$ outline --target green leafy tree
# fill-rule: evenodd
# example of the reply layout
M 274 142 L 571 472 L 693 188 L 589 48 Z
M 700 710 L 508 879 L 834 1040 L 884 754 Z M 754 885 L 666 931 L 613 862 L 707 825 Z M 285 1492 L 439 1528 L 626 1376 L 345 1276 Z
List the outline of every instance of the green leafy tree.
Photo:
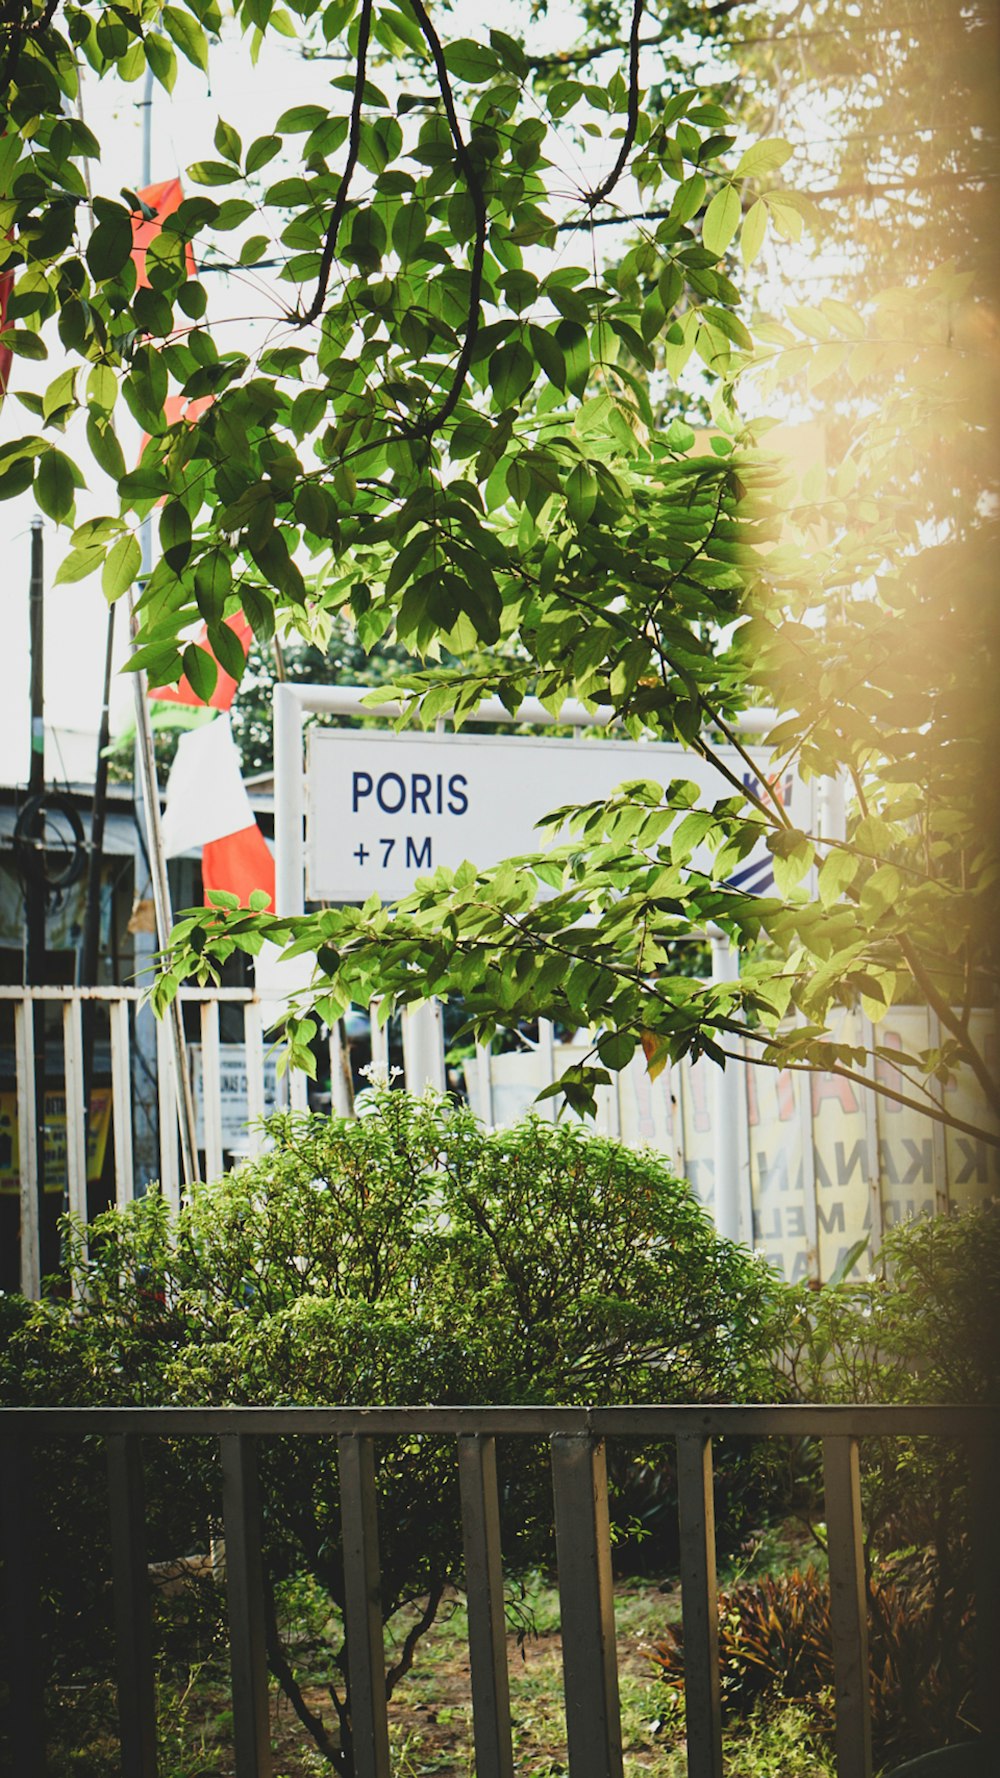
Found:
M 0 1362 L 0 1396 L 9 1403 L 270 1404 L 531 1403 L 770 1399 L 781 1380 L 775 1364 L 784 1287 L 744 1250 L 719 1239 L 688 1188 L 655 1157 L 536 1119 L 494 1135 L 448 1103 L 381 1089 L 354 1120 L 284 1117 L 269 1124 L 273 1149 L 222 1181 L 197 1188 L 174 1224 L 158 1193 L 106 1214 L 71 1240 L 70 1264 L 80 1295 L 8 1310 Z M 320 1749 L 339 1771 L 352 1770 L 337 1465 L 329 1440 L 306 1438 L 261 1441 L 268 1653 L 272 1674 Z M 385 1677 L 388 1695 L 404 1677 L 448 1585 L 462 1582 L 462 1544 L 453 1441 L 404 1438 L 379 1443 L 381 1602 L 387 1622 L 408 1606 L 419 1608 Z M 99 1547 L 106 1503 L 78 1448 L 42 1472 L 53 1601 L 64 1602 L 50 1635 L 65 1667 L 93 1661 L 85 1638 L 107 1634 L 102 1587 L 85 1523 Z M 167 1444 L 150 1469 L 151 1556 L 176 1557 L 218 1517 L 219 1480 L 212 1440 Z M 547 1452 L 533 1441 L 509 1440 L 500 1447 L 505 1570 L 512 1576 L 553 1559 Z M 324 1596 L 319 1661 L 334 1713 L 325 1722 L 306 1701 L 301 1661 L 279 1635 L 281 1586 L 305 1578 Z M 676 1489 L 664 1451 L 621 1451 L 613 1471 L 616 1522 L 627 1528 L 655 1461 L 661 1515 L 676 1523 Z M 738 1540 L 759 1504 L 762 1476 L 737 1440 L 718 1465 L 726 1538 Z
M 974 740 L 989 721 L 969 690 L 969 651 L 993 672 L 976 593 L 941 594 L 924 549 L 913 474 L 891 468 L 887 437 L 917 451 L 937 426 L 971 444 L 982 422 L 943 404 L 889 390 L 854 457 L 858 488 L 835 486 L 815 502 L 838 532 L 827 547 L 800 502 L 791 534 L 782 466 L 740 421 L 737 389 L 759 367 L 734 281 L 736 251 L 752 264 L 769 229 L 794 239 L 814 208 L 778 181 L 790 144 L 773 136 L 745 147 L 715 94 L 644 74 L 650 27 L 642 0 L 629 8 L 616 69 L 595 79 L 588 54 L 560 79 L 523 37 L 461 38 L 419 1 L 304 4 L 292 15 L 236 9 L 254 55 L 272 28 L 324 40 L 346 69 L 248 145 L 221 119 L 212 154 L 189 169 L 202 191 L 170 216 L 146 255 L 150 288 L 137 289 L 130 255 L 132 199 L 94 197 L 95 230 L 83 241 L 83 162 L 97 145 L 56 103 L 75 92 L 77 59 L 112 78 L 136 79 L 146 65 L 169 88 L 177 52 L 204 67 L 221 17 L 202 2 L 153 13 L 25 10 L 9 28 L 3 173 L 13 350 L 38 358 L 50 319 L 76 361 L 41 392 L 20 392 L 42 431 L 2 447 L 0 495 L 33 486 L 44 511 L 71 525 L 81 471 L 52 435 L 85 409 L 93 473 L 111 477 L 110 511 L 75 528 L 64 579 L 100 571 L 109 597 L 135 596 L 140 630 L 132 667 L 211 691 L 215 666 L 186 636 L 201 618 L 224 668 L 243 670 L 222 618 L 239 602 L 265 644 L 276 625 L 345 612 L 365 650 L 387 636 L 425 664 L 406 676 L 414 715 L 460 722 L 488 694 L 514 708 L 528 684 L 554 709 L 567 695 L 610 704 L 625 729 L 713 755 L 749 702 L 773 698 L 796 711 L 774 740 L 807 773 L 851 772 L 857 800 L 847 834 L 798 832 L 777 800 L 731 773 L 732 795 L 701 809 L 692 784 L 636 785 L 576 816 L 577 840 L 550 855 L 489 871 L 440 872 L 397 908 L 334 909 L 300 922 L 253 920 L 318 959 L 314 992 L 290 1013 L 293 1059 L 307 1063 L 315 1023 L 377 993 L 401 1003 L 431 992 L 462 995 L 479 1036 L 525 1016 L 602 1029 L 595 1058 L 561 1083 L 577 1107 L 644 1042 L 654 1060 L 705 1053 L 722 1060 L 736 1037 L 766 1064 L 827 1068 L 997 1142 L 991 1120 L 970 1125 L 939 1104 L 940 1079 L 964 1063 L 994 1106 L 997 1088 L 970 1014 L 995 980 L 990 895 L 994 853 L 978 819 Z M 283 322 L 250 350 L 213 329 L 206 278 L 189 274 L 190 243 L 248 274 L 276 263 Z M 876 1074 L 880 1043 L 839 1044 L 829 1029 L 839 1006 L 863 999 L 873 1016 L 916 991 L 938 1015 L 943 1041 L 914 1056 L 886 1051 L 903 1088 Z M 157 994 L 161 1005 L 189 973 L 206 978 L 233 947 L 256 945 L 247 917 L 225 907 L 179 925 Z M 675 940 L 716 921 L 747 958 L 740 982 L 710 985 L 663 973 Z M 806 357 L 858 371 L 884 346 L 876 319 L 824 315 Z M 741 895 L 727 879 L 762 838 L 775 859 L 776 894 Z M 113 426 L 119 399 L 151 438 L 138 468 L 127 472 Z M 159 561 L 139 592 L 138 522 L 158 508 Z M 597 258 L 604 224 L 626 217 L 642 224 L 608 264 Z M 704 449 L 670 408 L 703 399 L 713 421 Z M 165 422 L 169 393 L 212 403 L 195 421 Z M 918 320 L 904 326 L 937 327 L 934 291 Z

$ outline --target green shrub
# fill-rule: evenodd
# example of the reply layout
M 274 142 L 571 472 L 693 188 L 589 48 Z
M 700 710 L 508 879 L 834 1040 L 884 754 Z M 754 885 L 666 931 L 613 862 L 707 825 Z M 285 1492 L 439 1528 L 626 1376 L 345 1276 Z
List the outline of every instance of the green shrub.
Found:
M 808 1707 L 816 1731 L 832 1737 L 833 1668 L 829 1586 L 811 1567 L 743 1582 L 719 1595 L 719 1638 L 723 1708 L 728 1718 L 742 1718 L 763 1707 L 774 1713 L 790 1702 Z M 940 1642 L 932 1595 L 879 1578 L 869 1587 L 869 1675 L 874 1747 L 878 1761 L 942 1744 L 965 1731 L 963 1709 L 974 1681 L 966 1636 L 961 1691 L 956 1693 Z M 684 1687 L 683 1633 L 679 1625 L 649 1652 L 657 1675 L 672 1686 Z
M 780 1287 L 764 1265 L 718 1237 L 689 1191 L 656 1157 L 537 1119 L 493 1135 L 446 1102 L 379 1091 L 355 1122 L 284 1116 L 270 1122 L 271 1151 L 223 1180 L 197 1189 L 174 1226 L 156 1194 L 101 1218 L 91 1228 L 89 1258 L 77 1230 L 69 1256 L 83 1307 L 60 1299 L 12 1309 L 0 1366 L 0 1400 L 29 1403 L 592 1403 L 766 1399 L 772 1396 Z M 300 1714 L 305 1707 L 278 1631 L 274 1588 L 308 1575 L 330 1601 L 324 1661 L 337 1723 L 310 1724 L 317 1743 L 337 1768 L 350 1770 L 337 1470 L 329 1440 L 263 1440 L 260 1453 L 268 1586 L 268 1642 L 272 1669 Z M 378 1441 L 383 1616 L 421 1599 L 429 1624 L 444 1587 L 461 1576 L 461 1538 L 453 1440 Z M 89 1453 L 76 1449 L 43 1469 L 53 1601 L 62 1600 L 58 1633 L 76 1654 L 97 1648 L 107 1607 L 92 1573 L 106 1509 L 99 1475 L 85 1471 Z M 204 1547 L 220 1495 L 214 1440 L 160 1441 L 147 1465 L 152 1560 Z M 552 1561 L 547 1455 L 537 1444 L 510 1440 L 501 1445 L 504 1556 L 508 1572 Z M 614 1484 L 619 1522 L 635 1516 L 629 1478 L 652 1466 L 649 1451 L 620 1457 Z M 738 1502 L 747 1490 L 745 1457 L 722 1454 L 720 1496 Z M 386 1679 L 390 1691 L 414 1657 L 415 1638 Z M 736 1505 L 720 1516 L 736 1536 L 742 1522 Z
M 993 1204 L 960 1216 L 927 1218 L 899 1224 L 887 1234 L 869 1279 L 790 1293 L 785 1349 L 789 1380 L 800 1399 L 832 1402 L 1000 1404 L 1000 1206 Z M 944 1439 L 865 1438 L 860 1446 L 867 1569 L 876 1624 L 879 1576 L 890 1573 L 898 1638 L 892 1658 L 894 1679 L 885 1696 L 899 1698 L 900 1722 L 914 1725 L 907 1749 L 918 1753 L 976 1720 L 969 1679 L 971 1619 L 975 1577 L 969 1533 L 968 1451 Z M 811 1453 L 814 1500 L 819 1501 L 818 1452 Z M 892 1639 L 885 1621 L 880 1632 L 887 1645 Z

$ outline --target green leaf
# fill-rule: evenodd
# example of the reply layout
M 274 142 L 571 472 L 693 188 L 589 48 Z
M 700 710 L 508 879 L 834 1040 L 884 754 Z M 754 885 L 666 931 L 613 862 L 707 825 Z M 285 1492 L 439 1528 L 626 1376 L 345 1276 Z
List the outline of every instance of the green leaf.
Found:
M 790 158 L 793 152 L 792 145 L 781 137 L 766 138 L 753 145 L 745 151 L 736 167 L 734 177 L 754 177 L 777 170 Z
M 279 134 L 290 133 L 308 133 L 327 121 L 329 114 L 323 106 L 316 104 L 305 104 L 288 109 L 280 115 L 275 126 L 276 130 Z
M 238 132 L 229 124 L 219 117 L 213 140 L 216 150 L 228 161 L 239 167 L 242 156 L 242 143 Z
M 95 280 L 101 281 L 116 277 L 127 263 L 132 252 L 133 234 L 131 216 L 122 207 L 109 204 L 89 240 L 86 251 L 87 264 Z
M 232 183 L 239 175 L 233 165 L 214 161 L 202 161 L 191 164 L 187 169 L 188 176 L 194 183 L 207 186 L 219 186 Z
M 160 15 L 160 21 L 173 41 L 189 61 L 204 72 L 208 73 L 208 44 L 204 29 L 191 14 L 173 6 L 166 5 Z
M 711 200 L 706 210 L 702 230 L 702 240 L 707 251 L 719 257 L 725 252 L 732 240 L 739 225 L 741 213 L 741 199 L 734 185 L 728 184 L 720 189 Z
M 417 202 L 409 201 L 399 210 L 392 224 L 392 247 L 403 264 L 407 264 L 417 253 L 425 240 L 427 224 L 425 212 Z
M 444 52 L 445 62 L 449 73 L 470 84 L 482 84 L 493 78 L 503 68 L 500 58 L 494 49 L 468 38 L 460 38 L 446 45 Z
M 562 391 L 566 390 L 568 380 L 566 360 L 561 346 L 556 338 L 544 328 L 531 323 L 528 330 L 531 347 L 549 382 L 555 387 Z
M 12 498 L 26 491 L 32 484 L 34 476 L 34 467 L 31 459 L 25 458 L 16 461 L 0 470 L 0 500 Z
M 241 643 L 230 627 L 224 623 L 210 623 L 208 627 L 208 640 L 221 667 L 228 675 L 238 683 L 242 678 L 246 663 L 246 655 Z
M 597 1047 L 601 1060 L 611 1069 L 617 1071 L 625 1067 L 631 1059 L 637 1046 L 637 1040 L 635 1034 L 629 1031 L 613 1031 L 605 1034 L 599 1039 Z
M 254 141 L 247 153 L 245 168 L 247 174 L 253 174 L 275 157 L 280 151 L 282 144 L 281 137 L 277 135 L 266 135 Z
M 110 366 L 99 364 L 94 366 L 88 377 L 86 394 L 88 404 L 97 407 L 101 413 L 110 415 L 114 408 L 118 391 L 118 382 L 114 371 Z
M 562 352 L 565 363 L 567 386 L 573 395 L 582 396 L 586 388 L 590 372 L 590 353 L 587 329 L 575 320 L 565 319 L 558 323 L 555 329 L 555 338 Z
M 88 577 L 103 565 L 104 557 L 104 546 L 99 544 L 83 546 L 72 550 L 64 557 L 53 579 L 55 584 L 64 584 L 73 583 Z
M 155 31 L 147 31 L 144 40 L 146 60 L 155 77 L 169 94 L 172 91 L 176 80 L 177 64 L 175 52 L 165 37 Z
M 740 240 L 740 249 L 742 261 L 745 267 L 749 267 L 757 257 L 766 235 L 767 219 L 767 207 L 762 199 L 758 199 L 750 207 L 743 219 Z
M 580 527 L 588 521 L 596 505 L 598 486 L 596 477 L 588 464 L 580 460 L 573 468 L 566 479 L 565 488 L 567 511 L 574 524 Z
M 195 594 L 201 616 L 209 624 L 217 623 L 223 615 L 226 601 L 232 587 L 232 572 L 229 558 L 223 550 L 216 549 L 209 552 L 198 561 L 194 574 Z
M 670 208 L 669 219 L 673 223 L 683 224 L 690 220 L 702 206 L 707 190 L 706 180 L 703 175 L 696 172 L 683 181 L 679 186 Z
M 184 672 L 196 696 L 207 704 L 215 690 L 218 679 L 218 670 L 216 661 L 205 649 L 195 644 L 189 644 L 184 648 L 182 657 Z
M 513 339 L 493 354 L 489 362 L 489 381 L 499 407 L 505 409 L 515 406 L 534 381 L 536 373 L 535 363 L 531 355 L 520 341 Z
M 159 523 L 159 542 L 164 559 L 173 572 L 179 572 L 185 565 L 190 554 L 191 538 L 191 520 L 186 508 L 179 500 L 170 500 L 163 508 Z
M 134 582 L 141 568 L 141 548 L 138 538 L 132 533 L 127 533 L 117 539 L 108 553 L 102 573 L 102 589 L 108 602 L 112 603 L 122 596 Z
M 36 361 L 42 361 L 48 358 L 48 348 L 39 335 L 28 329 L 6 328 L 3 333 L 3 343 L 14 355 Z
M 52 448 L 40 459 L 35 480 L 35 496 L 42 511 L 59 524 L 69 517 L 73 510 L 76 483 L 73 463 L 65 454 Z

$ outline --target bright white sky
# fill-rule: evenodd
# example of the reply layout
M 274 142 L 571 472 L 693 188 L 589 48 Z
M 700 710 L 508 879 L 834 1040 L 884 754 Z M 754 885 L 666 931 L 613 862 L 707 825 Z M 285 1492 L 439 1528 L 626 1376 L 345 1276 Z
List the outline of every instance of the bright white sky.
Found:
M 283 109 L 323 95 L 336 66 L 304 62 L 292 42 L 273 36 L 254 70 L 245 45 L 235 33 L 211 57 L 211 82 L 181 58 L 173 95 L 154 84 L 151 169 L 153 182 L 181 174 L 195 159 L 215 157 L 211 141 L 219 115 L 237 128 L 245 145 L 270 128 Z M 47 727 L 79 732 L 80 740 L 61 755 L 49 743 L 46 764 L 49 780 L 92 776 L 95 744 L 81 739 L 97 732 L 106 638 L 107 609 L 96 578 L 67 586 L 52 585 L 57 566 L 69 547 L 69 531 L 45 520 L 45 714 Z M 0 583 L 6 695 L 0 701 L 0 783 L 24 783 L 28 768 L 28 599 L 30 524 L 34 508 L 30 494 L 0 506 Z M 127 86 L 109 80 L 102 83 L 86 71 L 83 90 L 84 117 L 103 145 L 103 167 L 93 169 L 93 188 L 115 196 L 119 187 L 141 184 L 143 81 Z M 209 281 L 211 319 L 233 318 L 232 343 L 246 342 L 248 314 L 263 321 L 271 303 L 259 276 L 253 281 L 213 274 Z M 0 410 L 0 441 L 36 429 L 37 421 L 15 400 L 17 387 L 42 390 L 64 365 L 58 338 L 48 329 L 50 359 L 43 365 L 15 358 L 11 392 Z M 575 42 L 578 27 L 568 0 L 556 0 L 538 36 L 541 49 Z M 95 468 L 92 488 L 77 497 L 77 519 L 116 510 L 111 483 Z M 113 692 L 112 731 L 132 720 L 132 677 L 117 675 Z M 138 431 L 122 403 L 116 413 L 126 458 L 138 454 Z M 459 34 L 465 10 L 469 36 L 483 33 L 477 0 L 460 0 L 453 16 Z M 584 181 L 592 185 L 616 146 L 597 142 Z M 519 12 L 515 0 L 494 0 L 490 21 L 510 25 Z M 116 649 L 119 665 L 126 653 L 127 615 L 120 606 L 116 619 Z M 82 463 L 87 459 L 81 428 L 67 431 L 65 445 Z M 567 155 L 566 199 L 584 178 L 583 169 Z M 279 175 L 280 160 L 267 167 L 267 180 Z

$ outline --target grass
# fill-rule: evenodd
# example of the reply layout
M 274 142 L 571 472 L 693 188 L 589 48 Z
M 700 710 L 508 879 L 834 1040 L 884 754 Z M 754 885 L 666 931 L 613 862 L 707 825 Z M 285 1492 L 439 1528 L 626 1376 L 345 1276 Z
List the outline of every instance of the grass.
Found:
M 475 1778 L 465 1604 L 458 1595 L 446 1599 L 430 1632 L 422 1639 L 412 1671 L 400 1682 L 388 1709 L 394 1778 Z M 686 1778 L 683 1701 L 679 1691 L 657 1679 L 646 1650 L 681 1613 L 677 1585 L 621 1580 L 614 1589 L 625 1778 Z M 561 1778 L 567 1773 L 558 1592 L 544 1576 L 536 1575 L 511 1590 L 508 1602 L 508 1658 L 514 1762 L 519 1778 Z M 162 1678 L 160 1702 L 162 1778 L 231 1778 L 231 1725 L 224 1645 L 220 1640 L 193 1671 Z M 757 1718 L 730 1730 L 725 1739 L 727 1778 L 833 1778 L 832 1755 L 816 1736 L 803 1712 L 788 1706 L 767 1720 Z M 300 1584 L 285 1593 L 285 1625 L 310 1708 L 330 1719 L 333 1713 L 325 1689 L 321 1649 L 336 1643 L 336 1627 L 324 1622 L 320 1597 Z M 314 1748 L 287 1701 L 272 1692 L 272 1736 L 276 1778 L 328 1778 L 331 1769 Z M 743 1555 L 738 1573 L 779 1566 L 796 1556 L 785 1537 L 772 1535 Z M 387 1658 L 394 1659 L 412 1619 L 403 1613 L 386 1635 Z M 79 1778 L 101 1769 L 85 1760 L 65 1767 Z
M 205 1582 L 198 1597 L 164 1599 L 159 1608 L 159 1657 L 160 1778 L 232 1778 L 232 1723 L 227 1664 L 227 1642 L 215 1589 Z M 475 1778 L 465 1604 L 458 1595 L 447 1598 L 388 1707 L 394 1778 Z M 657 1677 L 647 1650 L 681 1614 L 677 1584 L 629 1580 L 616 1582 L 615 1605 L 625 1778 L 686 1778 L 683 1701 L 680 1691 Z M 546 1577 L 536 1575 L 511 1590 L 508 1602 L 508 1661 L 514 1758 L 518 1778 L 562 1778 L 567 1771 L 557 1590 Z M 790 1705 L 731 1727 L 725 1737 L 726 1778 L 834 1778 L 833 1755 L 800 1708 Z M 62 1693 L 55 1724 L 62 1751 L 53 1746 L 51 1770 L 69 1778 L 100 1778 L 114 1766 L 114 1692 L 109 1682 Z M 338 1626 L 327 1621 L 322 1595 L 302 1582 L 284 1589 L 283 1629 L 310 1708 L 331 1722 L 333 1713 L 326 1687 L 330 1647 L 336 1647 Z M 271 1715 L 275 1778 L 329 1778 L 332 1768 L 321 1757 L 287 1701 L 273 1689 Z M 803 1559 L 802 1539 L 787 1530 L 764 1533 L 721 1577 L 725 1585 L 742 1575 L 778 1570 Z M 409 1626 L 403 1613 L 386 1635 L 386 1655 L 392 1660 Z M 197 1665 L 180 1660 L 180 1650 L 198 1646 Z

